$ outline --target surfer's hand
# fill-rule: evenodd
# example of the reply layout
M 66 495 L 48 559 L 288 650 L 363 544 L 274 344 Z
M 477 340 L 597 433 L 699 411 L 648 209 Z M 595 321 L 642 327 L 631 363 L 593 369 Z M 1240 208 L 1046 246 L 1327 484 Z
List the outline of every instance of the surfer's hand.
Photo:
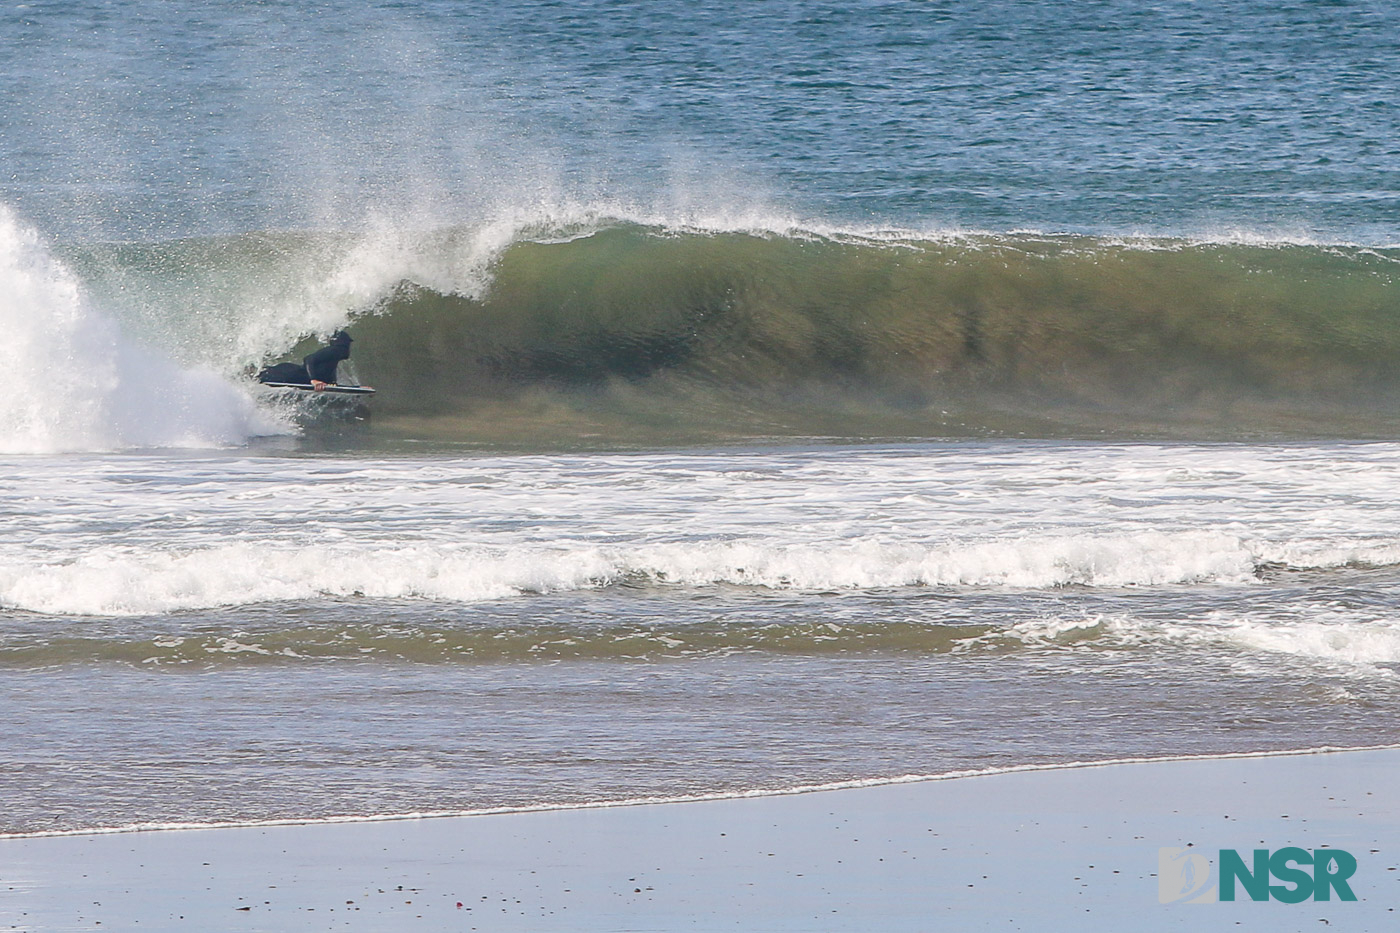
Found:
M 312 379 L 311 384 L 314 391 L 321 391 L 327 388 L 329 384 L 323 381 Z

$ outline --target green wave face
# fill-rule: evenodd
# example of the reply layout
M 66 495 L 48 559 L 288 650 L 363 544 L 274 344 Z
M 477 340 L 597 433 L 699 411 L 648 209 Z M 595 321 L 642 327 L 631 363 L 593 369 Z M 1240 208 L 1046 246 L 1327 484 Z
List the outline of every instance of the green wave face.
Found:
M 619 222 L 586 229 L 520 233 L 487 254 L 468 248 L 474 232 L 460 229 L 419 237 L 396 264 L 354 249 L 348 238 L 284 235 L 140 248 L 104 261 L 149 269 L 202 267 L 203 282 L 262 281 L 248 307 L 268 305 L 267 293 L 309 295 L 298 319 L 241 322 L 212 286 L 186 292 L 213 308 L 198 319 L 218 325 L 215 337 L 199 336 L 196 319 L 147 327 L 162 340 L 224 347 L 244 363 L 307 352 L 309 341 L 288 347 L 311 324 L 328 332 L 353 299 L 354 365 L 364 381 L 380 389 L 374 405 L 380 430 L 409 436 L 508 443 L 598 443 L 763 436 L 930 437 L 994 434 L 1225 437 L 1270 436 L 1387 436 L 1400 428 L 1400 249 L 1000 234 L 937 237 L 705 232 Z M 356 262 L 379 267 L 358 292 L 295 283 L 344 278 Z
M 722 234 L 681 234 L 628 226 L 565 243 L 516 243 L 498 259 L 490 289 L 480 299 L 441 294 L 406 280 L 378 311 L 356 323 L 359 365 L 382 389 L 382 412 L 467 432 L 495 423 L 497 433 L 527 426 L 573 431 L 673 430 L 678 433 L 936 436 L 987 433 L 1382 433 L 1392 430 L 1400 378 L 1400 265 L 1394 252 L 1342 247 L 1217 245 L 1181 242 L 1117 243 L 1085 238 L 987 237 L 891 242 Z

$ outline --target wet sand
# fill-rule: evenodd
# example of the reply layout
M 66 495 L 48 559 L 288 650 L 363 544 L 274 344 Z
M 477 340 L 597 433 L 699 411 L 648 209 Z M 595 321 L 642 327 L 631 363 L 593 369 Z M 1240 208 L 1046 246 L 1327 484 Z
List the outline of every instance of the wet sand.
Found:
M 1378 930 L 1395 928 L 1400 900 L 1400 807 L 1395 789 L 1400 749 L 1320 754 L 1140 763 L 1021 772 L 770 797 L 411 820 L 0 839 L 0 930 L 386 931 L 955 930 Z M 1159 847 L 1190 846 L 1216 862 L 1218 850 L 1266 848 L 1342 848 L 1356 857 L 1355 902 L 1255 903 L 1241 891 L 1236 903 L 1161 904 L 1157 876 Z

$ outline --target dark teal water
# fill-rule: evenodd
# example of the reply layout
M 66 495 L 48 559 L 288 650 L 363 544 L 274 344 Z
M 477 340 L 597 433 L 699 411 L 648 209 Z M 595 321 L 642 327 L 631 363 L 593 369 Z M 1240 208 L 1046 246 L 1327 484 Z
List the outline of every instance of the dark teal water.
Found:
M 787 2 L 743 4 L 524 0 L 520 2 L 152 3 L 85 0 L 7 5 L 0 13 L 0 197 L 51 235 L 67 238 L 162 237 L 182 234 L 363 223 L 370 216 L 460 222 L 506 206 L 528 211 L 543 204 L 622 202 L 668 211 L 780 210 L 845 224 L 1190 234 L 1229 231 L 1394 242 L 1400 185 L 1399 9 L 1368 0 L 1263 4 L 1095 2 Z

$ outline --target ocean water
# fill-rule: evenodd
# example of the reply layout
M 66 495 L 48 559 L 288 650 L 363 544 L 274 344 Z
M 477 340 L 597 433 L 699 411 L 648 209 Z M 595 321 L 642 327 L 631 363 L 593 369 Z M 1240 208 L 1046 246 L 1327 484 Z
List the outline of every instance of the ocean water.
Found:
M 383 816 L 745 793 L 1075 761 L 1396 744 L 1400 695 L 1400 365 L 1400 12 L 1371 1 L 1242 5 L 1017 2 L 513 3 L 148 3 L 86 0 L 0 8 L 0 539 L 1 834 Z M 250 374 L 346 325 L 357 338 L 347 376 L 378 387 L 368 417 L 258 389 Z

